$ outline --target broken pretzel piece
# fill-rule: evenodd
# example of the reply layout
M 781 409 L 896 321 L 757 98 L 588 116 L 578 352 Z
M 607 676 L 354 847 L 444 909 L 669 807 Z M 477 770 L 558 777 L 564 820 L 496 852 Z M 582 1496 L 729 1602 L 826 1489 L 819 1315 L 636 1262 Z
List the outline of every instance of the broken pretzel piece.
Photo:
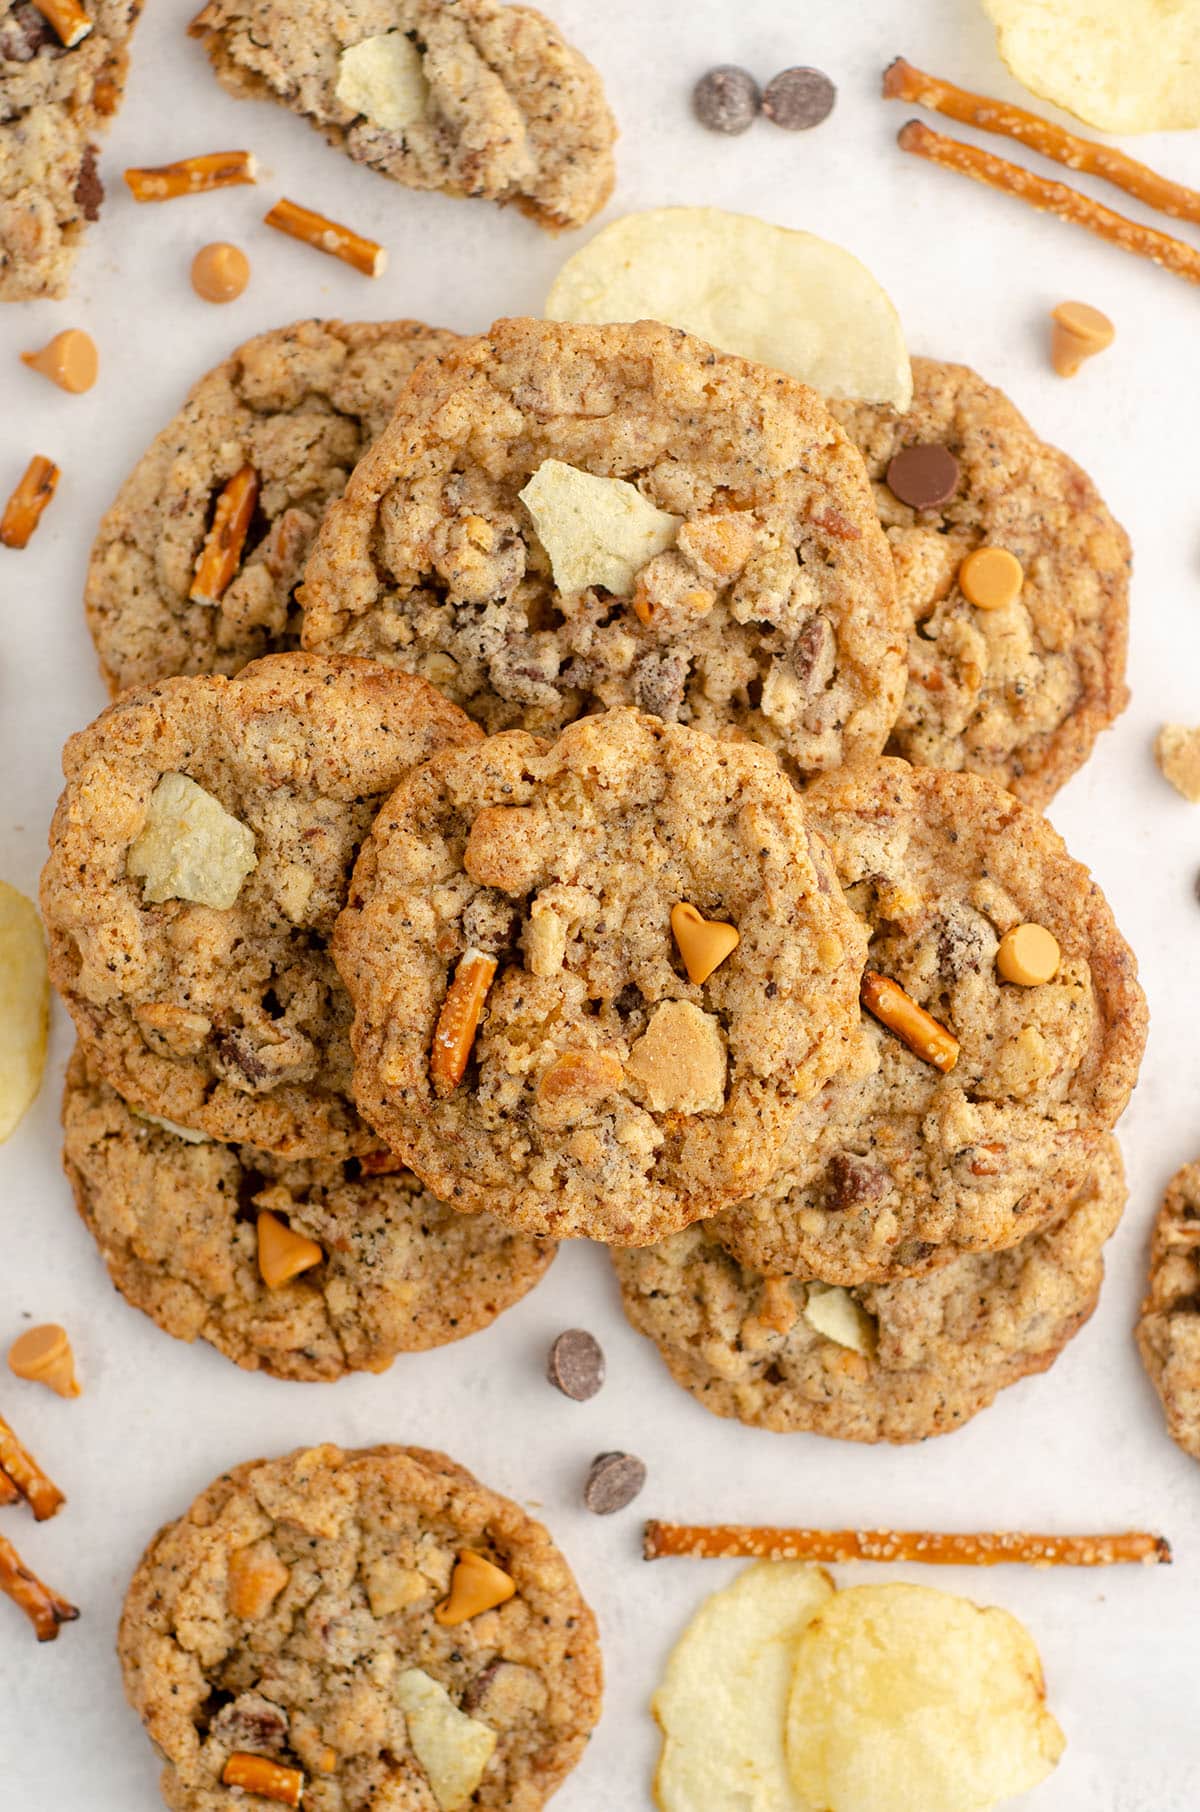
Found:
M 189 595 L 191 601 L 215 607 L 238 571 L 259 491 L 259 478 L 253 467 L 245 463 L 227 482 L 217 499 L 213 520 L 197 563 Z
M 29 1504 L 38 1522 L 52 1518 L 67 1499 L 22 1445 L 9 1424 L 0 1415 L 0 1470 L 16 1487 L 20 1494 Z
M 738 1525 L 687 1525 L 651 1520 L 644 1526 L 643 1557 L 648 1560 L 669 1557 L 698 1558 L 749 1558 L 834 1564 L 854 1560 L 976 1566 L 1007 1564 L 1088 1567 L 1122 1564 L 1171 1564 L 1172 1553 L 1165 1537 L 1139 1531 L 1105 1535 L 1054 1535 L 1017 1532 L 945 1533 L 922 1531 L 842 1531 Z
M 959 1041 L 920 1006 L 895 981 L 868 969 L 863 976 L 860 993 L 863 1006 L 914 1052 L 944 1073 L 948 1073 L 956 1064 L 960 1048 Z
M 305 1781 L 304 1774 L 298 1769 L 283 1766 L 268 1757 L 242 1752 L 235 1752 L 229 1756 L 222 1774 L 222 1784 L 294 1807 L 300 1807 Z
M 22 1502 L 22 1495 L 15 1483 L 7 1473 L 0 1469 L 0 1508 Z
M 59 468 L 50 460 L 42 456 L 34 456 L 8 501 L 0 521 L 0 544 L 15 549 L 22 549 L 27 545 L 54 494 L 60 475 Z
M 373 277 L 381 276 L 386 266 L 387 252 L 381 245 L 283 197 L 264 217 L 265 223 L 350 265 L 364 274 Z
M 472 1050 L 481 1012 L 497 969 L 497 960 L 475 949 L 468 949 L 460 960 L 440 1012 L 434 1034 L 430 1068 L 430 1077 L 435 1094 L 443 1099 L 454 1091 L 462 1079 Z
M 65 49 L 73 49 L 91 33 L 94 27 L 94 22 L 75 0 L 33 0 L 35 7 L 54 29 Z
M 255 184 L 257 175 L 255 156 L 244 149 L 198 155 L 160 166 L 128 168 L 123 174 L 134 200 L 140 203 L 162 201 L 242 184 Z
M 55 1640 L 63 1623 L 77 1620 L 80 1614 L 77 1608 L 46 1586 L 22 1561 L 17 1551 L 7 1539 L 0 1535 L 0 1590 L 20 1608 L 32 1623 L 39 1643 Z

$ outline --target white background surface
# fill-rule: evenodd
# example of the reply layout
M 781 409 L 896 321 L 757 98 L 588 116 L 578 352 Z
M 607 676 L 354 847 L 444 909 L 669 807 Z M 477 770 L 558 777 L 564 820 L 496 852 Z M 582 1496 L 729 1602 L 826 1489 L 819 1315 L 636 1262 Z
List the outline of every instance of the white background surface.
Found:
M 112 1645 L 122 1592 L 146 1539 L 227 1464 L 321 1439 L 442 1444 L 489 1483 L 544 1513 L 600 1617 L 609 1687 L 603 1724 L 555 1812 L 622 1812 L 647 1807 L 656 1739 L 646 1706 L 669 1644 L 702 1594 L 731 1575 L 725 1564 L 639 1561 L 642 1515 L 825 1525 L 1164 1529 L 1175 1541 L 1177 1565 L 1156 1571 L 947 1573 L 926 1578 L 1013 1609 L 1035 1633 L 1069 1749 L 1055 1778 L 1022 1804 L 1055 1812 L 1192 1812 L 1200 1798 L 1200 1471 L 1169 1443 L 1131 1340 L 1152 1214 L 1171 1171 L 1198 1154 L 1195 1017 L 1200 968 L 1200 818 L 1157 777 L 1150 744 L 1161 720 L 1200 718 L 1200 515 L 1194 449 L 1200 295 L 1176 277 L 897 151 L 893 137 L 910 110 L 877 98 L 881 69 L 894 53 L 986 92 L 1019 98 L 973 0 L 608 0 L 543 0 L 603 74 L 623 132 L 611 214 L 663 203 L 721 203 L 840 239 L 872 266 L 899 306 L 913 350 L 973 363 L 1088 469 L 1135 540 L 1130 709 L 1051 811 L 1074 853 L 1092 864 L 1140 958 L 1154 1023 L 1142 1082 L 1122 1131 L 1132 1190 L 1099 1313 L 1051 1374 L 1015 1387 L 965 1430 L 915 1449 L 858 1448 L 723 1425 L 671 1384 L 652 1347 L 625 1326 L 603 1251 L 575 1245 L 521 1307 L 466 1345 L 398 1362 L 390 1374 L 310 1387 L 241 1374 L 207 1348 L 176 1345 L 113 1294 L 58 1171 L 58 1088 L 71 1037 L 57 1005 L 49 1073 L 39 1102 L 0 1155 L 0 1345 L 30 1318 L 63 1320 L 75 1339 L 87 1394 L 70 1404 L 0 1373 L 0 1405 L 71 1498 L 65 1513 L 41 1528 L 16 1509 L 2 1523 L 31 1564 L 84 1608 L 82 1620 L 40 1649 L 15 1611 L 0 1602 L 0 1801 L 7 1812 L 154 1812 L 157 1762 L 123 1699 Z M 7 495 L 34 450 L 62 465 L 61 489 L 26 552 L 0 551 L 0 875 L 34 892 L 65 739 L 104 702 L 79 606 L 89 542 L 120 481 L 197 377 L 245 336 L 303 314 L 412 315 L 470 331 L 502 313 L 536 312 L 555 268 L 579 239 L 554 241 L 513 212 L 407 192 L 341 158 L 287 112 L 226 97 L 184 31 L 189 0 L 150 0 L 135 42 L 128 98 L 102 156 L 109 196 L 65 302 L 0 307 L 0 494 Z M 825 67 L 840 85 L 836 113 L 814 133 L 789 135 L 764 122 L 737 140 L 707 135 L 691 122 L 687 92 L 698 73 L 728 59 L 768 76 L 794 61 Z M 137 209 L 119 178 L 125 165 L 249 144 L 263 165 L 260 187 Z M 391 269 L 374 283 L 259 225 L 267 204 L 284 192 L 387 243 Z M 1049 369 L 1046 310 L 1068 296 L 1100 305 L 1117 323 L 1116 347 L 1068 384 Z M 589 1405 L 566 1402 L 541 1377 L 549 1339 L 572 1323 L 592 1327 L 608 1350 L 609 1384 Z M 101 381 L 87 397 L 65 397 L 16 361 L 66 325 L 85 326 L 100 343 Z M 638 1506 L 606 1521 L 581 1510 L 580 1482 L 595 1451 L 638 1450 L 651 1474 Z M 194 249 L 216 237 L 241 242 L 254 264 L 250 289 L 226 309 L 196 300 L 186 274 Z M 1200 186 L 1200 139 L 1178 134 L 1130 146 L 1165 172 Z M 843 1583 L 885 1571 L 841 1568 Z

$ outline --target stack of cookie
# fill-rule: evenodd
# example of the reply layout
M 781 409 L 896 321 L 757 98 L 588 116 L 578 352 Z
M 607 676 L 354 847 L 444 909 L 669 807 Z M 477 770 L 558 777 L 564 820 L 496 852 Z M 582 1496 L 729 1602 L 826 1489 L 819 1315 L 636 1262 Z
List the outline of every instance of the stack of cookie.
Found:
M 308 323 L 260 338 L 203 381 L 126 485 L 101 529 L 88 578 L 88 617 L 118 702 L 70 745 L 43 891 L 55 976 L 81 1035 L 68 1087 L 68 1169 L 119 1287 L 170 1330 L 291 1376 L 328 1376 L 471 1330 L 530 1287 L 563 1236 L 612 1245 L 627 1308 L 685 1386 L 715 1411 L 772 1428 L 905 1441 L 956 1426 L 1017 1377 L 1047 1365 L 1091 1310 L 1124 1188 L 1112 1129 L 1135 1082 L 1146 1022 L 1132 957 L 1095 885 L 1036 811 L 1122 705 L 1128 546 L 1085 477 L 971 372 L 918 363 L 913 411 L 825 404 L 805 386 L 656 325 L 583 327 L 514 320 L 470 341 L 403 323 L 374 328 Z

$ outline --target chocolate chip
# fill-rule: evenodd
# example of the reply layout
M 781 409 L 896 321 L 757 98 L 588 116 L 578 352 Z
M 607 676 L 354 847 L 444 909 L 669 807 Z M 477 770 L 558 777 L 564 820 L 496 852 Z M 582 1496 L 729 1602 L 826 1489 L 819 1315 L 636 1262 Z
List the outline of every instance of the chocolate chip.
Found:
M 44 46 L 57 42 L 56 34 L 48 21 L 30 4 L 16 4 L 5 22 L 0 23 L 0 60 L 16 63 L 26 63 L 32 60 Z
M 934 508 L 946 502 L 954 495 L 960 480 L 959 461 L 948 448 L 941 444 L 931 443 L 906 447 L 893 457 L 887 469 L 886 483 L 898 500 L 918 510 Z
M 821 71 L 812 67 L 797 66 L 783 70 L 768 83 L 762 98 L 762 111 L 777 125 L 788 130 L 807 130 L 819 124 L 832 112 L 836 99 L 836 88 L 830 78 Z
M 568 1398 L 577 1401 L 587 1401 L 599 1391 L 605 1379 L 606 1363 L 602 1348 L 590 1333 L 581 1329 L 569 1329 L 560 1334 L 554 1342 L 548 1355 L 547 1374 L 549 1381 Z
M 97 152 L 96 147 L 88 145 L 85 149 L 76 180 L 74 191 L 74 199 L 86 220 L 93 222 L 99 218 L 100 207 L 105 191 L 96 166 Z
M 646 1480 L 646 1465 L 634 1455 L 616 1452 L 598 1454 L 591 1463 L 584 1491 L 585 1507 L 597 1515 L 607 1515 L 623 1509 L 636 1498 L 643 1488 Z
M 758 85 L 750 73 L 737 66 L 725 65 L 712 68 L 697 82 L 693 91 L 693 106 L 696 117 L 707 129 L 729 135 L 741 134 L 750 127 L 758 113 L 761 101 Z
M 882 1170 L 865 1159 L 849 1152 L 837 1152 L 831 1157 L 828 1164 L 829 1190 L 824 1206 L 831 1210 L 843 1210 L 879 1201 L 886 1191 L 887 1177 Z

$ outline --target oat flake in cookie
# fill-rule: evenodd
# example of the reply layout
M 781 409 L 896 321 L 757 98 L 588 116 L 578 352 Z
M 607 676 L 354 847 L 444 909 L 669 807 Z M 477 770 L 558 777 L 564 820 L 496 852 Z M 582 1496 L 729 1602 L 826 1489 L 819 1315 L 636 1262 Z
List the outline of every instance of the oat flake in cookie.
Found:
M 238 1365 L 297 1380 L 332 1379 L 352 1370 L 383 1371 L 398 1354 L 447 1344 L 483 1328 L 530 1290 L 553 1260 L 554 1245 L 512 1232 L 485 1215 L 460 1215 L 437 1201 L 399 1164 L 379 1175 L 378 1159 L 287 1161 L 248 1147 L 186 1137 L 126 1106 L 78 1049 L 69 1068 L 64 1103 L 64 1160 L 79 1210 L 120 1293 L 167 1332 L 183 1340 L 205 1339 Z M 264 1211 L 321 1248 L 322 1262 L 278 1288 L 267 1288 L 259 1268 L 257 1218 Z
M 1096 1147 L 1123 1110 L 1136 1079 L 1146 1034 L 1146 1010 L 1133 959 L 1096 884 L 1045 820 L 994 784 L 970 775 L 944 774 L 889 759 L 815 783 L 804 800 L 811 822 L 832 848 L 839 880 L 870 936 L 867 969 L 896 984 L 960 1044 L 955 1064 L 945 1074 L 870 1013 L 863 1013 L 866 1053 L 858 1079 L 834 1079 L 794 1119 L 779 1172 L 768 1188 L 722 1214 L 714 1232 L 744 1264 L 767 1275 L 800 1275 L 846 1285 L 921 1273 L 961 1251 L 1005 1249 L 1032 1233 L 1054 1204 L 1043 1186 L 1067 1187 L 1085 1177 Z M 1038 925 L 1058 943 L 1058 967 L 1051 980 L 1027 986 L 1003 978 L 1010 948 L 1001 940 L 1018 925 Z
M 1162 1402 L 1169 1433 L 1182 1450 L 1200 1461 L 1200 1163 L 1183 1166 L 1168 1186 L 1152 1237 L 1148 1288 L 1135 1333 L 1142 1360 Z
M 906 1442 L 952 1431 L 988 1405 L 1002 1388 L 1049 1367 L 1095 1307 L 1103 1274 L 1102 1248 L 1119 1219 L 1126 1193 L 1119 1149 L 1110 1138 L 1100 1145 L 1086 1182 L 1072 1193 L 1048 1188 L 1057 1216 L 1042 1230 L 1005 1252 L 965 1254 L 923 1277 L 859 1286 L 853 1293 L 818 1282 L 764 1276 L 731 1258 L 706 1225 L 694 1226 L 658 1246 L 613 1254 L 627 1315 L 634 1326 L 655 1342 L 675 1379 L 713 1413 L 779 1432 L 813 1432 L 848 1440 Z
M 860 448 L 875 486 L 878 509 L 893 553 L 901 601 L 911 622 L 908 688 L 890 750 L 922 765 L 978 773 L 1007 787 L 1029 804 L 1042 807 L 1088 757 L 1097 735 L 1124 710 L 1130 544 L 1084 472 L 1061 452 L 1041 441 L 1006 397 L 964 366 L 913 359 L 913 405 L 903 417 L 875 404 L 832 402 L 830 408 Z M 919 511 L 897 499 L 884 479 L 896 452 L 916 445 L 944 445 L 959 461 L 958 487 L 945 503 Z M 1019 596 L 997 608 L 979 608 L 968 601 L 958 577 L 964 558 L 985 545 L 1014 554 L 1024 572 Z
M 235 1805 L 269 1803 L 221 1785 L 232 1756 L 259 1758 L 289 1771 L 307 1812 L 537 1812 L 579 1759 L 601 1710 L 601 1663 L 595 1622 L 563 1557 L 543 1527 L 441 1453 L 395 1446 L 349 1452 L 322 1446 L 233 1468 L 204 1491 L 182 1518 L 160 1530 L 141 1559 L 125 1602 L 117 1643 L 127 1696 L 164 1759 L 162 1795 L 174 1812 L 230 1812 Z M 440 1621 L 462 1554 L 478 1556 L 505 1574 L 516 1590 L 497 1607 L 449 1624 Z
M 490 731 L 516 727 L 549 734 L 586 713 L 624 704 L 723 735 L 757 738 L 785 757 L 798 776 L 881 751 L 903 694 L 906 624 L 861 461 L 813 392 L 786 376 L 723 354 L 658 323 L 601 327 L 510 320 L 416 375 L 391 423 L 326 519 L 304 577 L 304 645 L 373 656 L 427 676 Z
M 105 191 L 97 170 L 98 143 L 121 102 L 127 69 L 129 40 L 140 11 L 140 0 L 87 0 L 92 30 L 69 49 L 31 0 L 0 0 L 0 302 L 63 296 L 87 223 L 97 220 Z
M 346 155 L 408 187 L 512 204 L 550 230 L 581 226 L 602 208 L 613 188 L 615 127 L 597 72 L 540 11 L 486 0 L 347 0 L 335 10 L 317 0 L 211 0 L 189 27 L 203 41 L 221 84 L 238 97 L 272 99 L 306 118 Z
M 194 386 L 178 415 L 160 432 L 128 477 L 100 525 L 89 563 L 85 596 L 86 616 L 111 693 L 181 673 L 236 672 L 253 658 L 297 646 L 300 615 L 291 598 L 321 518 L 370 442 L 383 429 L 402 384 L 421 360 L 448 350 L 458 336 L 408 320 L 376 324 L 309 320 L 264 333 L 244 344 Z M 191 600 L 195 572 L 222 488 L 247 464 L 256 473 L 260 489 L 239 567 L 215 604 Z
M 866 931 L 841 897 L 825 847 L 810 833 L 800 799 L 766 751 L 622 711 L 574 724 L 552 746 L 514 731 L 417 769 L 385 805 L 363 850 L 335 937 L 335 957 L 354 1003 L 355 1088 L 362 1113 L 440 1197 L 464 1209 L 487 1210 L 531 1232 L 646 1244 L 765 1183 L 796 1107 L 844 1062 L 855 1031 Z M 689 982 L 669 918 L 680 901 L 737 929 L 740 941 L 702 984 Z
M 350 1098 L 349 1004 L 326 947 L 359 845 L 384 797 L 412 765 L 447 747 L 478 741 L 476 728 L 430 687 L 378 665 L 291 653 L 256 662 L 231 681 L 220 675 L 177 678 L 123 697 L 65 747 L 66 786 L 53 821 L 40 898 L 49 940 L 51 974 L 99 1071 L 131 1103 L 183 1126 L 288 1155 L 336 1159 L 379 1146 L 355 1115 Z

